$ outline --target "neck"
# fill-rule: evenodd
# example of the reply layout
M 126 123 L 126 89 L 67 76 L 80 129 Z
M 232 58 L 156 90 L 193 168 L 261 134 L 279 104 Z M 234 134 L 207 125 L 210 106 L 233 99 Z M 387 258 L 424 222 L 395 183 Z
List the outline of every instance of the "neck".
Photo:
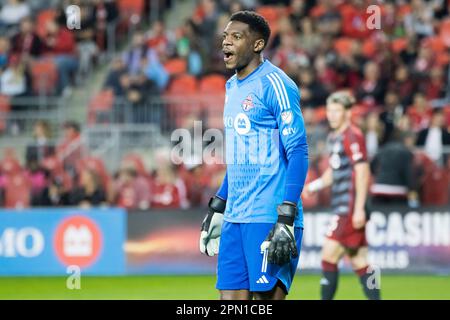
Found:
M 260 64 L 264 62 L 264 59 L 262 54 L 259 54 L 252 59 L 249 64 L 248 64 L 243 68 L 239 70 L 236 70 L 236 74 L 238 79 L 240 79 L 240 80 L 244 78 L 254 71 Z
M 335 130 L 336 133 L 339 134 L 343 133 L 349 126 L 350 124 L 347 120 L 344 124 Z

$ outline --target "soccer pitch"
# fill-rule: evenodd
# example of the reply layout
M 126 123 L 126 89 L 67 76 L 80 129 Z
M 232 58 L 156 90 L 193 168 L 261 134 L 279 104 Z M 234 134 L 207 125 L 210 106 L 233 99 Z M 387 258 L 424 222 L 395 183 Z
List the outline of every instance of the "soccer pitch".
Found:
M 0 299 L 136 299 L 187 300 L 210 299 L 218 299 L 218 294 L 215 288 L 215 276 L 135 276 L 113 277 L 87 277 L 81 277 L 81 289 L 67 290 L 65 277 L 34 277 L 0 278 Z M 386 275 L 381 279 L 381 289 L 382 299 L 431 299 L 435 300 L 442 299 L 450 299 L 450 276 Z M 292 289 L 287 299 L 294 300 L 304 300 L 319 299 L 319 275 L 297 275 L 294 281 Z M 344 299 L 357 300 L 364 299 L 357 277 L 353 275 L 342 275 L 339 280 L 339 286 L 336 299 Z

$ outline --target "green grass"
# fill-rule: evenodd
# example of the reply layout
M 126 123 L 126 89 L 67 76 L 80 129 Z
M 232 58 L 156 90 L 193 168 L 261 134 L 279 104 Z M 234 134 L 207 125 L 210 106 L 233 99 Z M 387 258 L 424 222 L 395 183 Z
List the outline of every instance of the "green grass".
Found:
M 70 290 L 66 288 L 66 277 L 28 277 L 0 278 L 0 299 L 164 299 L 187 299 L 191 300 L 204 299 L 218 299 L 218 294 L 215 288 L 215 277 L 211 276 L 138 276 L 116 277 L 81 277 L 81 290 Z M 450 299 L 450 277 L 408 275 L 410 276 L 386 275 L 381 280 L 382 299 Z M 319 275 L 300 275 L 295 278 L 289 298 L 303 300 L 319 298 Z M 358 280 L 355 275 L 341 275 L 336 299 L 364 299 Z

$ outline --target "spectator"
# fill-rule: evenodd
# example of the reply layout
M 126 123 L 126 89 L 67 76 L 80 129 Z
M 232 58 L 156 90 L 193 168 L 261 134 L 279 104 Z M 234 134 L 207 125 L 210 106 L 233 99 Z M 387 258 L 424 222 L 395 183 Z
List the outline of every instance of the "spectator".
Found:
M 74 74 L 78 67 L 77 50 L 75 39 L 73 33 L 68 30 L 64 27 L 60 27 L 55 21 L 51 20 L 46 23 L 46 34 L 44 40 L 44 51 L 46 55 L 51 56 L 54 60 L 59 72 L 58 92 L 66 95 L 70 93 L 69 85 L 71 76 Z
M 122 58 L 114 58 L 111 64 L 111 67 L 105 81 L 104 88 L 108 90 L 108 88 L 113 90 L 115 96 L 121 97 L 125 95 L 125 88 L 122 86 L 121 77 L 127 74 L 126 66 Z
M 120 207 L 132 210 L 147 210 L 150 206 L 150 192 L 148 182 L 144 177 L 138 176 L 136 169 L 132 165 L 124 164 L 120 169 L 113 187 L 113 191 L 112 202 Z
M 62 141 L 58 144 L 57 149 L 57 153 L 58 157 L 64 161 L 64 165 L 65 169 L 71 173 L 72 177 L 75 177 L 76 166 L 78 162 L 82 156 L 82 146 L 81 141 L 80 126 L 77 122 L 73 121 L 68 121 L 63 125 L 64 133 Z
M 100 179 L 98 175 L 95 171 L 88 169 L 84 169 L 80 174 L 80 186 L 73 191 L 71 195 L 71 204 L 86 208 L 104 205 L 106 204 L 106 197 L 105 192 L 101 186 Z
M 133 36 L 132 41 L 131 48 L 123 54 L 123 61 L 127 68 L 128 73 L 133 76 L 136 76 L 142 74 L 143 65 L 145 65 L 147 61 L 149 51 L 145 42 L 145 34 L 141 31 L 136 31 Z
M 31 12 L 30 11 L 30 7 L 26 1 L 18 0 L 8 0 L 3 6 L 0 11 L 0 28 L 11 27 L 18 25 L 20 21 L 24 18 L 29 16 Z
M 10 55 L 7 67 L 0 76 L 0 94 L 15 98 L 19 98 L 27 95 L 28 88 L 27 87 L 27 80 L 25 72 L 25 66 L 20 62 L 20 58 L 16 55 Z M 15 110 L 19 109 L 24 105 L 19 102 L 13 102 L 12 106 Z
M 153 208 L 172 208 L 174 209 L 178 208 L 187 209 L 190 205 L 187 199 L 187 193 L 186 186 L 182 180 L 177 176 L 173 167 L 170 163 L 158 166 L 155 172 L 154 178 L 152 180 L 152 184 L 151 191 L 152 189 L 151 206 Z
M 315 25 L 310 17 L 306 17 L 299 21 L 300 26 L 300 30 L 297 37 L 297 43 L 301 44 L 301 48 L 307 52 L 310 56 L 314 54 L 320 45 L 321 39 L 320 35 L 318 33 L 315 29 Z
M 429 74 L 423 82 L 421 83 L 420 90 L 424 92 L 426 96 L 427 100 L 431 100 L 440 99 L 445 97 L 446 91 L 444 76 L 442 68 L 438 66 L 433 66 Z
M 295 36 L 293 33 L 282 33 L 281 36 L 281 41 L 280 45 L 276 51 L 273 58 L 272 63 L 284 70 L 287 74 L 291 75 L 295 75 L 299 67 L 306 66 L 310 65 L 309 59 L 306 53 L 302 50 L 301 50 L 297 44 Z
M 377 152 L 380 145 L 381 139 L 383 135 L 383 128 L 382 124 L 379 120 L 379 115 L 375 112 L 370 112 L 366 119 L 365 128 L 365 137 L 366 143 L 367 153 L 369 160 L 373 158 Z
M 34 164 L 38 164 L 42 162 L 46 158 L 54 154 L 54 146 L 51 141 L 50 127 L 47 122 L 39 120 L 35 124 L 33 130 L 33 143 L 29 144 L 26 149 L 26 162 L 28 167 Z
M 0 35 L 0 73 L 6 67 L 8 63 L 10 46 L 10 42 L 8 38 Z
M 412 128 L 415 133 L 429 126 L 431 115 L 432 110 L 425 96 L 422 92 L 418 92 L 414 94 L 413 105 L 407 109 L 407 114 L 410 119 L 412 124 Z
M 41 40 L 35 32 L 35 26 L 33 21 L 30 17 L 26 17 L 20 21 L 20 32 L 13 37 L 11 41 L 12 45 L 12 53 L 20 56 L 23 62 L 28 62 L 31 57 L 37 58 L 41 54 L 42 50 L 42 44 Z
M 118 19 L 119 13 L 117 5 L 115 0 L 92 0 L 94 13 L 96 30 L 95 37 L 96 43 L 98 48 L 103 51 L 107 49 L 112 44 L 108 41 L 112 41 L 108 35 L 108 27 L 113 29 L 110 30 L 115 30 L 115 25 Z
M 367 7 L 364 0 L 352 0 L 347 3 L 341 6 L 339 11 L 340 11 L 342 18 L 342 34 L 348 37 L 355 38 L 363 40 L 368 38 L 372 32 L 367 26 L 366 20 L 368 22 L 369 14 L 366 9 Z
M 380 120 L 382 123 L 384 128 L 383 133 L 383 137 L 381 140 L 381 144 L 385 143 L 392 138 L 392 133 L 394 132 L 395 126 L 399 121 L 404 112 L 404 107 L 400 104 L 399 100 L 400 100 L 399 96 L 394 90 L 388 90 L 385 96 L 384 102 L 384 106 L 383 110 L 380 115 Z
M 365 106 L 373 107 L 382 104 L 385 92 L 385 88 L 379 72 L 379 68 L 377 64 L 370 61 L 365 64 L 364 69 L 364 78 L 361 83 L 356 93 L 357 99 L 361 101 Z
M 400 98 L 400 103 L 404 106 L 409 106 L 412 102 L 412 92 L 414 92 L 416 87 L 409 70 L 407 66 L 401 63 L 395 70 L 394 74 L 394 78 L 389 84 L 389 90 L 396 92 Z
M 371 164 L 372 173 L 375 175 L 375 181 L 370 190 L 372 195 L 374 204 L 402 204 L 406 205 L 408 203 L 412 206 L 417 206 L 418 197 L 417 190 L 417 182 L 414 174 L 413 161 L 413 154 L 411 150 L 406 144 L 411 135 L 396 133 L 393 139 L 379 149 Z
M 91 69 L 92 64 L 94 59 L 98 54 L 99 50 L 95 41 L 95 35 L 96 21 L 93 8 L 89 5 L 84 4 L 80 6 L 80 24 L 82 28 L 74 31 L 74 33 L 77 44 L 79 55 L 79 75 L 82 77 L 88 75 Z
M 316 81 L 314 71 L 312 68 L 302 68 L 299 72 L 298 81 L 301 92 L 302 98 L 302 102 L 303 106 L 307 106 L 313 108 L 325 105 L 325 101 L 329 93 L 325 88 L 320 82 Z
M 446 157 L 444 157 L 443 148 L 450 145 L 450 134 L 445 126 L 443 108 L 437 108 L 432 111 L 432 115 L 429 127 L 421 130 L 418 134 L 417 138 L 416 145 L 424 148 L 425 154 L 437 164 L 443 166 L 446 162 Z
M 167 31 L 164 22 L 159 20 L 154 22 L 150 30 L 146 41 L 149 49 L 153 49 L 157 55 L 160 61 L 164 62 L 168 60 L 169 57 L 174 55 L 175 51 L 175 47 L 174 42 L 175 44 L 174 36 L 172 33 Z
M 56 206 L 65 206 L 70 205 L 70 198 L 69 193 L 64 190 L 63 182 L 57 177 L 49 176 L 48 186 L 45 187 L 42 193 L 39 197 L 34 197 L 32 205 L 39 206 L 51 207 Z
M 412 0 L 411 4 L 412 10 L 409 14 L 404 17 L 404 21 L 406 30 L 409 35 L 416 35 L 420 38 L 432 36 L 434 32 L 433 23 L 433 9 L 429 4 L 422 0 Z

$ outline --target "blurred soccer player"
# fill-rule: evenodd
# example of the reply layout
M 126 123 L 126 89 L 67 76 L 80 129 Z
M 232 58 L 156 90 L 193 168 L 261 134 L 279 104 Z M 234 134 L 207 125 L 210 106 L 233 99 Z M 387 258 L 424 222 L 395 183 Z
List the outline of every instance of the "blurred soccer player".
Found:
M 204 220 L 200 240 L 200 251 L 211 256 L 218 253 L 217 284 L 222 299 L 284 299 L 290 287 L 297 267 L 303 228 L 303 214 L 300 199 L 308 167 L 308 152 L 305 129 L 300 107 L 300 97 L 298 87 L 284 72 L 265 59 L 262 54 L 270 35 L 270 29 L 264 18 L 253 12 L 241 11 L 232 15 L 223 33 L 222 46 L 226 68 L 235 70 L 235 74 L 227 81 L 224 114 L 227 171 L 223 182 L 215 197 L 210 200 L 209 211 Z
M 354 271 L 358 275 L 365 294 L 370 299 L 380 299 L 380 291 L 370 280 L 371 274 L 367 272 L 368 268 L 368 262 L 367 258 L 368 246 L 365 235 L 365 226 L 367 221 L 366 202 L 369 180 L 369 165 L 367 161 L 365 142 L 362 132 L 350 124 L 351 108 L 354 103 L 353 97 L 348 92 L 340 91 L 328 96 L 326 110 L 327 118 L 332 131 L 327 140 L 327 148 L 330 155 L 328 168 L 319 179 L 313 181 L 306 185 L 304 191 L 305 197 L 309 195 L 331 185 L 332 191 L 332 209 L 333 217 L 323 245 L 322 256 L 322 266 L 323 276 L 321 280 L 321 299 L 326 300 L 333 299 L 338 285 L 338 263 L 344 254 L 348 254 Z

